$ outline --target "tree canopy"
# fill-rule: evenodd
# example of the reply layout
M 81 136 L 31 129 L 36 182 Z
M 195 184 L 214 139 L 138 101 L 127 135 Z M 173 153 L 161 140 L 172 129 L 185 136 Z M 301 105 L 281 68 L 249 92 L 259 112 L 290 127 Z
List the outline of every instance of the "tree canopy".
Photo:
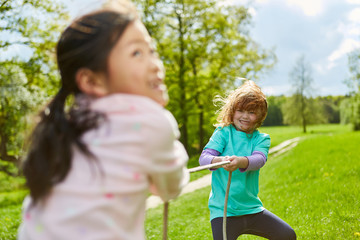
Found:
M 348 57 L 348 61 L 349 69 L 351 76 L 346 82 L 348 84 L 350 91 L 349 108 L 348 106 L 349 112 L 350 122 L 352 123 L 354 131 L 355 130 L 360 130 L 360 49 L 355 49 L 354 51 L 350 53 Z
M 213 130 L 216 109 L 213 104 L 212 99 L 218 94 L 223 94 L 241 84 L 235 80 L 238 76 L 255 80 L 275 63 L 276 58 L 272 51 L 261 48 L 257 43 L 252 40 L 249 34 L 251 21 L 251 16 L 245 6 L 225 6 L 222 1 L 208 0 L 184 1 L 174 0 L 145 1 L 137 0 L 137 4 L 143 12 L 143 20 L 156 42 L 160 56 L 164 62 L 167 73 L 166 82 L 169 89 L 170 101 L 168 106 L 169 110 L 173 112 L 179 123 L 181 134 L 181 140 L 188 151 L 196 153 L 201 150 Z
M 294 92 L 292 96 L 284 105 L 283 114 L 284 112 L 284 123 L 292 125 L 301 125 L 305 134 L 307 125 L 317 123 L 324 123 L 327 121 L 323 118 L 324 114 L 321 112 L 322 108 L 318 104 L 318 102 L 314 101 L 312 97 L 313 88 L 312 87 L 313 80 L 311 67 L 309 63 L 305 60 L 305 56 L 300 56 L 297 60 L 292 70 L 289 75 L 289 78 L 293 88 Z
M 54 55 L 56 42 L 59 34 L 67 18 L 64 8 L 59 2 L 47 0 L 19 0 L 15 1 L 5 0 L 0 3 L 0 31 L 1 35 L 0 42 L 1 63 L 0 76 L 0 91 L 1 95 L 0 106 L 0 170 L 12 175 L 16 175 L 17 171 L 16 166 L 19 164 L 22 153 L 22 147 L 25 140 L 26 131 L 29 127 L 28 114 L 38 108 L 56 88 L 59 78 L 56 68 Z M 12 54 L 16 49 L 20 49 L 24 54 L 18 55 Z

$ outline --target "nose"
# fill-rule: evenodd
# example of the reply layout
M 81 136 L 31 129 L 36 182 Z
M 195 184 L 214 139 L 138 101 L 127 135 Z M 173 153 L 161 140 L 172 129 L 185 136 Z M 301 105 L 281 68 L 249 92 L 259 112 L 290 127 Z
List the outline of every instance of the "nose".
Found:
M 153 57 L 152 57 L 150 61 L 151 69 L 152 71 L 156 72 L 156 73 L 160 79 L 164 79 L 165 75 L 165 69 L 163 63 L 159 57 L 155 56 Z
M 245 118 L 249 118 L 249 112 L 248 111 L 244 111 L 243 114 L 244 119 Z

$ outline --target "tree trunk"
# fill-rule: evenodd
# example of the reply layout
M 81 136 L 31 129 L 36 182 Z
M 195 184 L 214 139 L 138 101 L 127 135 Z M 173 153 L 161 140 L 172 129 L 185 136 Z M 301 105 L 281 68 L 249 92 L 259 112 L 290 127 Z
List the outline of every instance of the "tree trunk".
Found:
M 201 104 L 199 107 L 199 147 L 200 153 L 204 147 L 204 131 L 203 127 L 204 123 L 204 112 L 203 107 Z
M 8 154 L 7 145 L 8 141 L 8 137 L 5 133 L 1 132 L 0 135 L 0 161 L 3 161 L 14 165 L 18 167 L 20 162 L 20 159 L 17 157 Z M 11 168 L 12 167 L 6 164 L 2 164 L 1 166 L 0 164 L 0 172 L 3 172 L 10 176 L 17 176 L 18 174 L 19 173 L 14 173 L 10 170 Z
M 359 131 L 360 129 L 360 95 L 356 95 L 355 98 L 353 105 L 354 105 L 353 118 L 353 130 L 355 131 Z
M 188 147 L 188 135 L 187 124 L 188 118 L 186 108 L 186 85 L 184 76 L 185 74 L 185 56 L 184 58 L 185 47 L 184 40 L 183 25 L 181 13 L 177 12 L 175 8 L 175 13 L 176 13 L 179 24 L 179 30 L 178 28 L 179 34 L 180 51 L 179 68 L 179 78 L 180 96 L 180 100 L 179 104 L 181 113 L 181 128 L 180 126 L 181 137 L 180 139 L 184 146 L 187 151 L 189 150 Z

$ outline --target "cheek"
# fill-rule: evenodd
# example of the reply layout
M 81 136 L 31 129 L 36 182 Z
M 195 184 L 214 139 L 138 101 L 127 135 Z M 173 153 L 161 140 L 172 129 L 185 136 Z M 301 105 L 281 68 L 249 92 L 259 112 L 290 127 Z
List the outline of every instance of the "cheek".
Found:
M 108 70 L 107 68 L 108 78 L 110 79 L 108 79 L 110 83 L 113 83 L 116 78 L 117 78 L 118 73 L 117 69 L 118 70 L 116 62 L 115 63 L 114 59 L 110 58 L 108 64 Z
M 256 123 L 259 119 L 258 116 L 254 115 L 252 117 L 252 122 Z
M 231 118 L 231 119 L 233 122 L 239 117 L 238 114 L 234 113 Z

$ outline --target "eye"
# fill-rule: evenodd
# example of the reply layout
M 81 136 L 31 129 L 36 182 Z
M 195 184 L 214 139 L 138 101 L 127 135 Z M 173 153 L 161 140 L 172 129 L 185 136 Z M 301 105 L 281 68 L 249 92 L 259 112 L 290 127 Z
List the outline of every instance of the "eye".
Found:
M 150 54 L 156 57 L 159 57 L 158 53 L 155 48 L 151 48 L 150 50 Z
M 132 56 L 137 57 L 142 55 L 142 52 L 139 50 L 135 50 L 132 54 Z
M 155 53 L 156 51 L 156 45 L 154 41 L 151 41 L 148 46 L 149 46 L 151 53 Z

